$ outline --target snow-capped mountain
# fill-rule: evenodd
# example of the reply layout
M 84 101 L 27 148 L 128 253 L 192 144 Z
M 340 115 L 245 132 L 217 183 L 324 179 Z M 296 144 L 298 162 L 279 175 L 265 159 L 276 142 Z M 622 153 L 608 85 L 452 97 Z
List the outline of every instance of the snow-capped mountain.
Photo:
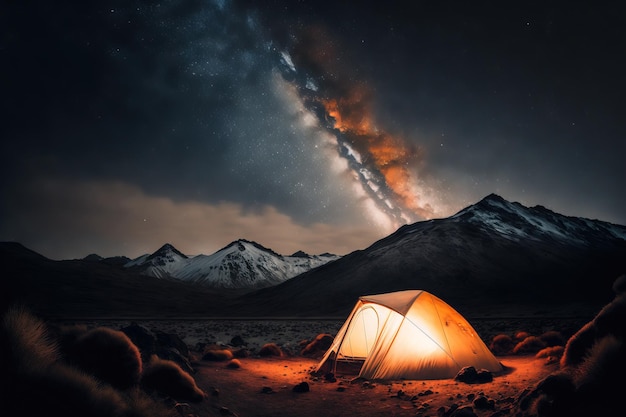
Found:
M 450 218 L 455 221 L 472 223 L 492 231 L 506 238 L 517 241 L 529 240 L 534 241 L 551 240 L 574 245 L 597 245 L 608 239 L 610 241 L 616 238 L 626 240 L 626 228 L 606 222 L 577 217 L 565 216 L 554 212 L 542 206 L 526 207 L 517 202 L 509 202 L 495 194 L 491 194 L 476 204 L 467 207 Z
M 560 304 L 584 303 L 602 305 L 611 294 L 611 283 L 620 275 L 626 273 L 626 227 L 596 220 L 561 215 L 541 206 L 527 207 L 493 194 L 449 217 L 419 222 L 404 226 L 365 249 L 351 253 L 334 262 L 300 275 L 282 284 L 246 295 L 241 305 L 242 309 L 258 300 L 255 309 L 264 308 L 263 315 L 300 314 L 309 311 L 315 314 L 346 314 L 359 296 L 408 289 L 423 289 L 440 296 L 459 308 L 465 307 L 474 313 L 494 304 L 533 303 L 533 308 L 542 304 L 548 309 Z
M 626 273 L 626 226 L 559 214 L 540 206 L 528 207 L 491 195 L 449 217 L 406 225 L 368 247 L 341 257 L 330 255 L 310 256 L 300 252 L 285 257 L 252 242 L 236 241 L 212 255 L 188 257 L 167 244 L 154 253 L 120 264 L 121 257 L 103 259 L 95 254 L 82 259 L 52 261 L 16 242 L 0 242 L 0 262 L 4 279 L 0 283 L 0 307 L 19 301 L 52 316 L 81 317 L 132 316 L 259 316 L 346 317 L 358 296 L 407 289 L 423 289 L 440 297 L 468 317 L 517 317 L 524 315 L 544 317 L 555 314 L 585 317 L 594 315 L 615 295 L 611 289 L 616 278 Z M 247 285 L 268 286 L 255 290 L 231 291 L 210 285 Z M 267 284 L 267 275 L 298 274 L 276 285 Z M 145 272 L 165 277 L 181 274 L 178 279 L 154 279 Z M 263 272 L 263 279 L 254 277 L 259 270 Z
M 168 243 L 151 255 L 144 255 L 126 264 L 126 267 L 138 269 L 144 274 L 160 278 L 169 277 L 189 282 L 198 283 L 214 288 L 230 288 L 243 289 L 262 288 L 278 284 L 316 267 L 339 258 L 339 256 L 330 254 L 310 255 L 300 251 L 290 256 L 283 256 L 257 243 L 241 239 L 231 243 L 225 247 L 210 255 L 201 254 L 191 257 L 184 255 Z
M 152 254 L 145 254 L 123 265 L 128 268 L 140 269 L 142 274 L 159 278 L 169 277 L 183 265 L 185 261 L 190 258 L 183 254 L 170 244 L 166 243 L 160 248 Z

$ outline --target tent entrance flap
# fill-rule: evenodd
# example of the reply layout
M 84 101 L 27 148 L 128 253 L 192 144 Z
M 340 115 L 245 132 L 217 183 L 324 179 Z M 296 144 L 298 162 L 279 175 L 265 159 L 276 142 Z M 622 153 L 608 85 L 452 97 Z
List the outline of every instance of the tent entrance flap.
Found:
M 350 359 L 363 360 L 368 357 L 378 335 L 379 331 L 379 318 L 378 314 L 374 308 L 368 305 L 364 305 L 355 315 L 351 323 L 351 325 L 340 347 L 338 357 L 341 359 Z

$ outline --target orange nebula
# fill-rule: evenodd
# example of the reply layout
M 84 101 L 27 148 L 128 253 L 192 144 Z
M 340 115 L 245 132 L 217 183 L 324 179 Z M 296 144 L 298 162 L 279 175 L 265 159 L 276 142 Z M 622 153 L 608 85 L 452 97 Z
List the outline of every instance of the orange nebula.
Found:
M 368 166 L 372 166 L 382 174 L 388 187 L 394 193 L 395 203 L 400 205 L 423 217 L 431 217 L 433 213 L 431 207 L 422 207 L 416 195 L 410 168 L 415 168 L 422 156 L 416 147 L 407 145 L 402 139 L 380 131 L 374 125 L 371 111 L 368 102 L 368 94 L 361 88 L 355 88 L 347 91 L 346 97 L 321 100 L 328 115 L 333 118 L 334 127 L 344 134 L 350 145 L 354 147 Z
M 359 163 L 386 184 L 384 197 L 380 197 L 388 207 L 390 203 L 395 206 L 394 211 L 399 210 L 406 221 L 416 221 L 417 217 L 432 218 L 434 214 L 433 208 L 427 204 L 420 203 L 420 188 L 417 183 L 416 172 L 423 159 L 423 153 L 415 146 L 409 145 L 400 137 L 394 136 L 377 128 L 372 107 L 373 100 L 371 91 L 365 82 L 354 80 L 355 68 L 350 66 L 345 54 L 338 54 L 338 48 L 334 39 L 322 27 L 314 26 L 303 29 L 291 54 L 297 68 L 306 68 L 315 80 L 319 88 L 307 98 L 322 105 L 326 115 L 328 125 L 341 133 L 343 141 L 359 154 Z

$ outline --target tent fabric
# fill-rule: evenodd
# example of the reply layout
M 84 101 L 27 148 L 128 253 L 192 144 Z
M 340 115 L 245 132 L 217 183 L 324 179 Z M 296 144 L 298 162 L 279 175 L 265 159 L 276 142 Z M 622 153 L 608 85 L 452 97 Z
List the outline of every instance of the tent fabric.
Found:
M 498 373 L 503 367 L 487 347 L 467 320 L 449 305 L 434 295 L 422 290 L 406 290 L 389 293 L 361 296 L 345 322 L 336 335 L 332 344 L 318 365 L 317 371 L 336 366 L 337 361 L 363 361 L 358 377 L 368 379 L 440 379 L 453 378 L 465 365 Z

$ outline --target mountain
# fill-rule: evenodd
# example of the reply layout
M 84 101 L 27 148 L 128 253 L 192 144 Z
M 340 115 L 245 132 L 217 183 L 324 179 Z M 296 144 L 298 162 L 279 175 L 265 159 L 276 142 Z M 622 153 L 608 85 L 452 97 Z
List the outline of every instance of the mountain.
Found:
M 124 265 L 131 261 L 131 259 L 125 256 L 119 256 L 109 257 L 105 258 L 97 254 L 93 253 L 83 258 L 84 261 L 96 262 L 107 263 L 113 265 Z
M 626 240 L 626 227 L 596 220 L 560 215 L 540 205 L 528 208 L 516 202 L 511 203 L 496 194 L 491 194 L 478 203 L 462 210 L 450 218 L 457 222 L 466 222 L 481 226 L 509 239 L 520 242 L 527 241 L 554 243 L 583 247 L 600 247 L 606 245 L 612 246 L 615 239 Z
M 166 243 L 154 253 L 143 255 L 123 265 L 144 275 L 160 278 L 168 277 L 172 276 L 172 273 L 179 269 L 186 259 L 190 259 L 170 244 Z
M 446 300 L 467 315 L 489 315 L 497 310 L 502 312 L 515 306 L 531 313 L 561 311 L 565 309 L 583 314 L 582 308 L 597 309 L 612 298 L 611 286 L 614 280 L 626 271 L 626 227 L 601 221 L 561 215 L 541 206 L 527 207 L 493 194 L 447 218 L 425 221 L 403 226 L 394 233 L 374 243 L 368 248 L 351 253 L 338 260 L 302 274 L 282 284 L 250 293 L 242 297 L 238 310 L 261 315 L 328 315 L 345 316 L 359 296 L 408 289 L 424 289 Z
M 238 240 L 210 256 L 188 257 L 167 244 L 157 251 L 121 265 L 117 262 L 102 262 L 97 256 L 65 261 L 51 260 L 15 242 L 0 242 L 0 308 L 19 301 L 46 317 L 235 317 L 346 317 L 359 296 L 408 289 L 424 289 L 443 299 L 467 317 L 500 318 L 527 315 L 539 317 L 572 316 L 591 318 L 614 297 L 612 285 L 616 278 L 626 273 L 626 227 L 596 220 L 561 215 L 541 206 L 527 207 L 493 194 L 449 217 L 406 225 L 363 250 L 359 250 L 329 262 L 320 254 L 317 267 L 315 257 L 299 252 L 285 257 L 250 241 Z M 255 289 L 214 288 L 202 281 L 217 283 L 221 280 L 238 285 L 257 285 L 254 273 L 297 273 L 298 268 L 308 270 L 276 285 Z M 143 268 L 164 272 L 161 279 L 143 274 Z M 165 275 L 175 271 L 181 276 L 177 279 Z
M 17 303 L 26 306 L 39 315 L 48 318 L 67 317 L 71 318 L 100 317 L 175 317 L 220 315 L 239 293 L 230 291 L 218 291 L 176 280 L 155 278 L 139 274 L 117 263 L 108 263 L 106 258 L 99 261 L 92 255 L 89 259 L 51 260 L 15 242 L 0 242 L 0 312 Z
M 189 257 L 176 250 L 172 245 L 167 244 L 151 255 L 144 255 L 124 265 L 143 274 L 159 278 L 168 277 L 203 285 L 211 288 L 256 289 L 276 285 L 304 272 L 339 258 L 339 256 L 330 254 L 314 255 L 309 255 L 301 251 L 295 253 L 291 256 L 283 256 L 254 242 L 241 239 L 233 242 L 211 255 L 198 255 Z

